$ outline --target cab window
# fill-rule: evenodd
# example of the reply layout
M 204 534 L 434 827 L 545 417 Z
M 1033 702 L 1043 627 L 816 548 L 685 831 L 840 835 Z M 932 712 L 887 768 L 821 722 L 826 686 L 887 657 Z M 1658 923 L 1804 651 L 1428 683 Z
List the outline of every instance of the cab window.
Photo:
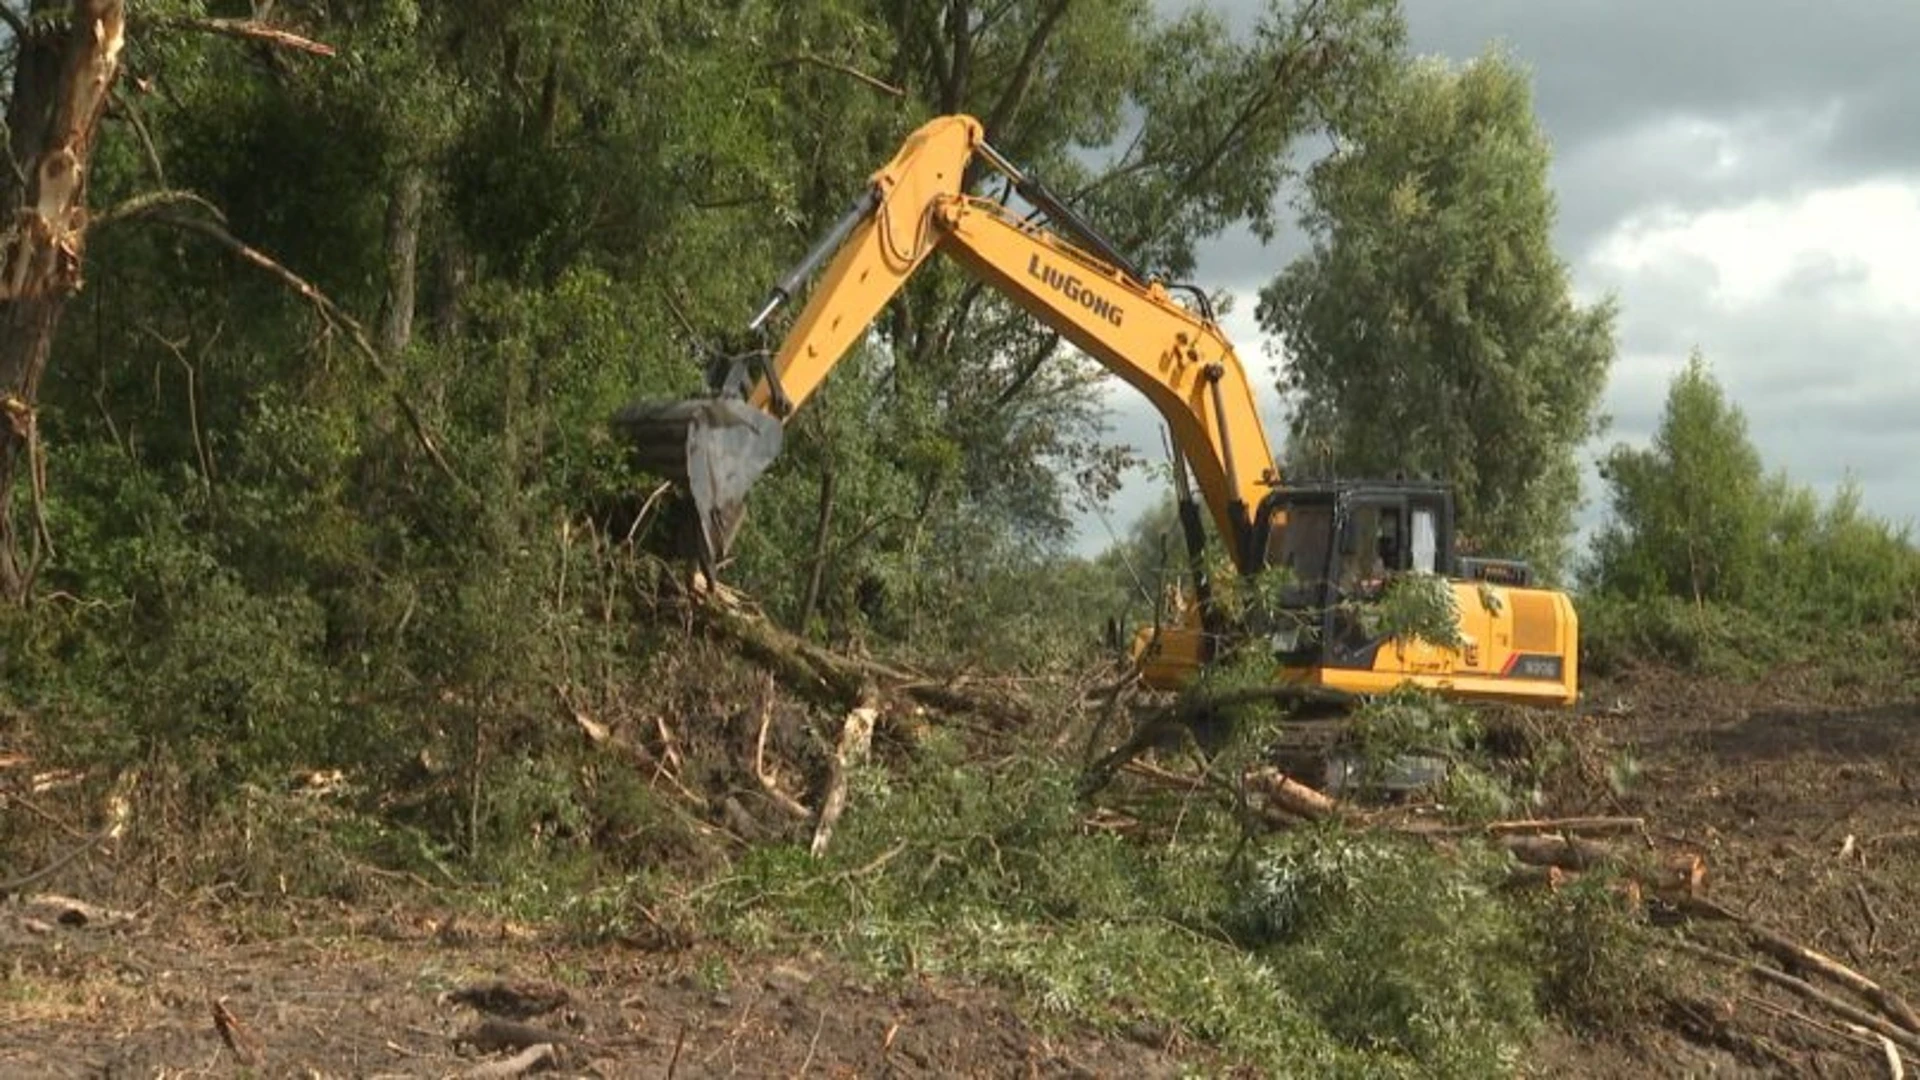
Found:
M 1438 551 L 1438 539 L 1434 512 L 1429 509 L 1417 508 L 1412 511 L 1411 544 L 1411 569 L 1417 572 L 1437 573 Z

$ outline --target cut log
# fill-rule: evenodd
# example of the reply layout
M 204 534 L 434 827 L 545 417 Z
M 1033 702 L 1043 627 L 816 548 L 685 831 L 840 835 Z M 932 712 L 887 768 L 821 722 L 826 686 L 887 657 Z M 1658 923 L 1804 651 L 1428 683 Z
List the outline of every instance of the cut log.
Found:
M 1684 939 L 1670 939 L 1665 943 L 1679 951 L 1740 970 L 1752 977 L 1789 991 L 1885 1038 L 1911 1053 L 1920 1053 L 1920 1034 L 1904 1029 L 1892 1021 L 1828 994 L 1803 980 L 1779 970 L 1718 951 Z
M 1549 892 L 1555 892 L 1580 879 L 1580 874 L 1554 866 L 1536 866 L 1522 863 L 1511 868 L 1505 884 L 1508 889 L 1543 889 Z M 1608 887 L 1620 900 L 1623 907 L 1630 912 L 1638 912 L 1643 907 L 1643 887 L 1639 881 L 1629 876 L 1609 882 Z
M 1677 853 L 1652 856 L 1623 852 L 1592 840 L 1566 836 L 1509 835 L 1497 838 L 1498 844 L 1523 864 L 1555 867 L 1576 872 L 1608 867 L 1616 869 L 1663 897 L 1697 897 L 1706 885 L 1706 866 L 1702 857 L 1691 853 Z
M 1250 771 L 1246 777 L 1247 787 L 1261 796 L 1268 807 L 1313 820 L 1327 820 L 1340 816 L 1342 807 L 1335 800 L 1321 792 L 1299 782 L 1275 769 L 1263 768 Z
M 1904 999 L 1878 982 L 1833 958 L 1794 941 L 1777 932 L 1753 922 L 1722 905 L 1701 898 L 1692 898 L 1679 905 L 1684 913 L 1735 923 L 1740 927 L 1754 947 L 1793 968 L 1816 973 L 1857 994 L 1877 1007 L 1891 1020 L 1910 1032 L 1920 1035 L 1920 1018 Z
M 1604 865 L 1617 865 L 1622 861 L 1614 851 L 1597 842 L 1561 835 L 1516 835 L 1500 837 L 1498 844 L 1521 862 L 1529 865 L 1557 867 L 1568 870 L 1581 871 Z

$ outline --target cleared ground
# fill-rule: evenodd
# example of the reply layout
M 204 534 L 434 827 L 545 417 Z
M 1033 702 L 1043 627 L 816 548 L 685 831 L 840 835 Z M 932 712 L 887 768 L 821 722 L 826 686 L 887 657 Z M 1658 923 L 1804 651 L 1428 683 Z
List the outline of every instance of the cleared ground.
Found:
M 497 978 L 562 988 L 567 1003 L 530 1021 L 566 1037 L 561 1076 L 1169 1076 L 1214 1064 L 1206 1050 L 1141 1031 L 1136 1039 L 1042 1033 L 1020 1017 L 1000 992 L 925 978 L 883 985 L 825 957 L 736 955 L 700 945 L 670 949 L 562 944 L 524 926 L 466 921 L 425 907 L 376 912 L 298 905 L 269 912 L 151 904 L 128 923 L 61 924 L 55 908 L 0 904 L 0 1076 L 455 1076 L 510 1056 L 463 1042 L 480 1016 L 449 992 Z M 1626 781 L 1620 793 L 1565 794 L 1554 811 L 1643 814 L 1662 839 L 1706 854 L 1711 899 L 1878 978 L 1911 1000 L 1920 997 L 1920 706 L 1817 687 L 1817 680 L 1785 673 L 1759 686 L 1648 673 L 1593 686 L 1594 724 Z M 1670 1007 L 1638 1027 L 1596 1034 L 1550 1033 L 1535 1061 L 1555 1075 L 1889 1075 L 1883 1047 L 1733 972 L 1693 978 L 1691 1005 Z M 214 1016 L 222 1010 L 239 1023 L 238 1053 L 224 1042 Z M 1682 962 L 1656 949 L 1649 966 Z

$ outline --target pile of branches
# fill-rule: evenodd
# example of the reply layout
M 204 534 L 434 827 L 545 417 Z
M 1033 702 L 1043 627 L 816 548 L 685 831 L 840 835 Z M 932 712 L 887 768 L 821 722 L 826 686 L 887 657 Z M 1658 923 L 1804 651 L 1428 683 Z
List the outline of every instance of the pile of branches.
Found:
M 1095 754 L 1122 701 L 1139 687 L 1131 673 L 1080 693 L 1093 719 L 1085 724 L 1087 828 L 1125 833 L 1141 825 L 1114 795 L 1126 788 L 1221 800 L 1250 830 L 1284 830 L 1307 824 L 1386 832 L 1447 848 L 1475 839 L 1510 855 L 1509 888 L 1559 891 L 1590 875 L 1602 878 L 1627 913 L 1648 930 L 1648 944 L 1725 968 L 1790 996 L 1794 1004 L 1751 998 L 1773 1016 L 1882 1053 L 1893 1076 L 1904 1076 L 1904 1054 L 1920 1054 L 1920 1016 L 1886 984 L 1708 897 L 1708 866 L 1702 852 L 1631 814 L 1531 818 L 1464 824 L 1448 821 L 1430 804 L 1366 805 L 1337 797 L 1263 760 L 1223 770 L 1220 759 L 1165 751 L 1195 748 L 1177 732 L 1199 715 L 1275 696 L 1273 689 L 1232 689 L 1210 697 L 1190 694 L 1137 716 L 1130 735 L 1106 753 Z M 805 790 L 792 788 L 765 754 L 771 692 L 764 696 L 751 771 L 768 798 L 790 822 L 810 824 L 814 854 L 824 853 L 848 801 L 847 774 L 867 756 L 876 730 L 905 717 L 930 717 L 983 734 L 1043 735 L 1061 752 L 1076 729 L 1073 720 L 1047 714 L 1015 681 L 978 676 L 934 675 L 894 663 L 837 653 L 778 629 L 736 598 L 717 591 L 686 607 L 691 626 L 754 661 L 791 693 L 841 715 L 840 728 L 826 772 Z M 1738 1041 L 1715 1010 L 1691 1001 L 1711 1039 Z M 1707 944 L 1697 932 L 1709 927 L 1737 943 Z M 1787 1060 L 1760 1047 L 1752 1056 Z

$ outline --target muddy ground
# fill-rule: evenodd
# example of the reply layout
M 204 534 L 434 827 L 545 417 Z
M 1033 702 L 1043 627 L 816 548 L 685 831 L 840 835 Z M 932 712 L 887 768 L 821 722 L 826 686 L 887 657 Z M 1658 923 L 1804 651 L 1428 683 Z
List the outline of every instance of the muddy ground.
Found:
M 349 911 L 307 905 L 266 918 L 153 905 L 129 922 L 60 923 L 60 908 L 0 904 L 0 1077 L 461 1076 L 510 1056 L 464 1040 L 481 1015 L 451 993 L 498 978 L 559 988 L 567 1002 L 530 1021 L 563 1038 L 562 1076 L 1169 1076 L 1210 1066 L 1204 1048 L 1039 1032 L 997 992 L 929 979 L 882 985 L 825 957 L 741 957 L 698 947 L 666 951 L 561 945 L 513 924 L 468 922 L 429 910 Z M 1813 688 L 1815 681 L 1785 673 L 1761 685 L 1705 681 L 1646 672 L 1591 685 L 1592 719 L 1625 785 L 1552 810 L 1644 814 L 1663 843 L 1687 845 L 1707 856 L 1710 898 L 1879 978 L 1910 999 L 1920 999 L 1920 702 Z M 1729 972 L 1689 982 L 1690 992 L 1633 1028 L 1595 1034 L 1549 1033 L 1530 1064 L 1558 1076 L 1741 1075 L 1889 1076 L 1884 1049 L 1787 996 Z M 236 1021 L 235 1049 L 223 1041 L 215 1013 Z M 1650 966 L 1684 962 L 1659 952 Z

